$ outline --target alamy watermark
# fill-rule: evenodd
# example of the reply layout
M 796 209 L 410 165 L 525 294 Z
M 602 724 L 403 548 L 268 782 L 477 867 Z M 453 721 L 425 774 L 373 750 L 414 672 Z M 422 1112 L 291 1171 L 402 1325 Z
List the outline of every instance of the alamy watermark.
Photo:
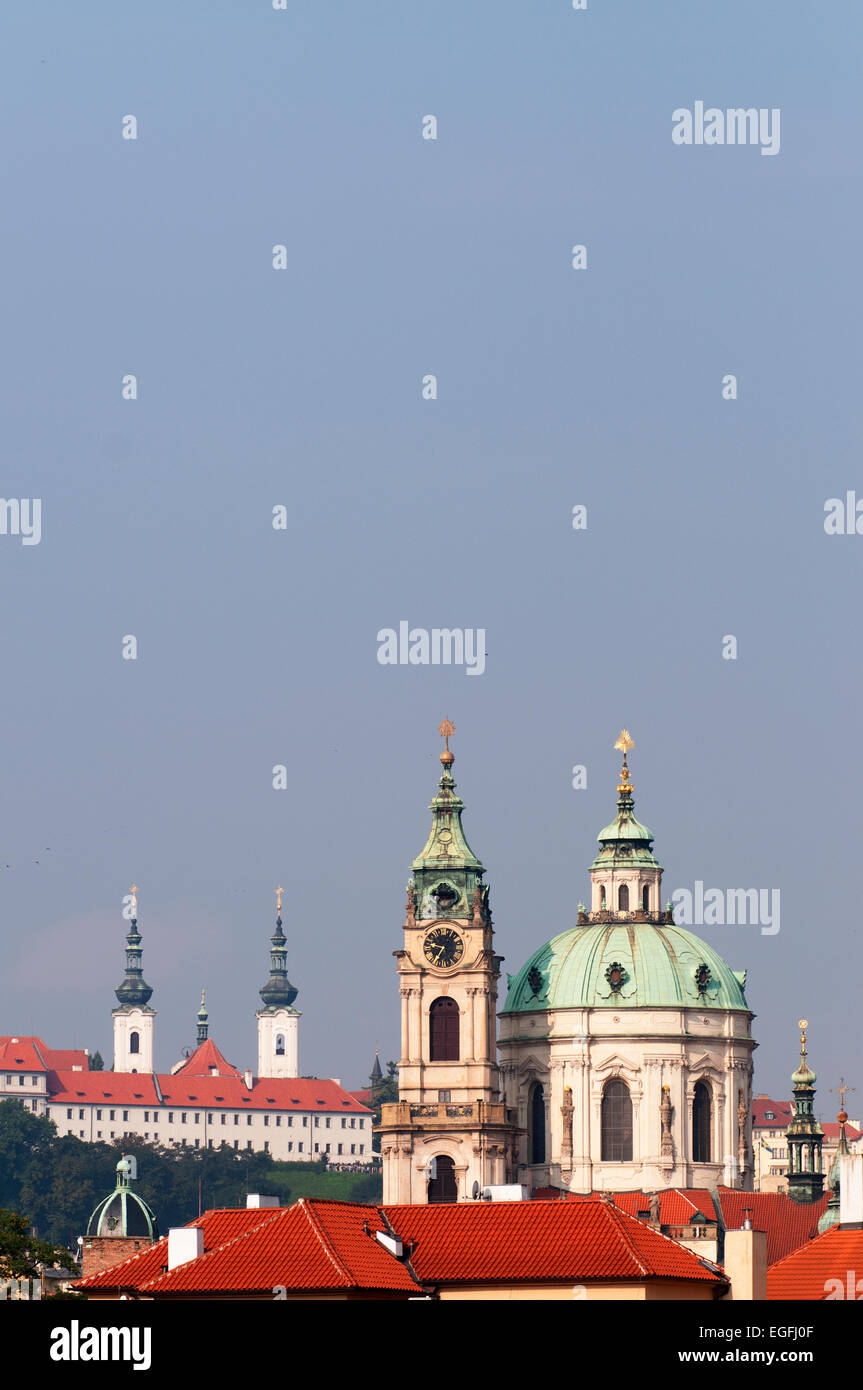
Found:
M 676 889 L 671 898 L 675 924 L 682 926 L 702 926 L 745 925 L 759 926 L 762 935 L 776 935 L 780 929 L 780 889 L 772 889 L 728 889 L 710 888 L 705 890 L 703 881 L 695 880 L 694 889 Z
M 6 1278 L 0 1279 L 0 1300 L 19 1301 L 25 1301 L 42 1300 L 42 1285 L 40 1277 L 34 1278 Z
M 465 666 L 467 675 L 482 675 L 485 669 L 485 629 L 411 628 L 408 621 L 402 619 L 397 630 L 390 628 L 380 629 L 377 635 L 378 648 L 377 660 L 380 665 L 446 665 Z
M 0 499 L 0 535 L 20 536 L 23 545 L 38 545 L 41 540 L 41 514 L 42 502 L 40 498 Z
M 672 141 L 678 145 L 760 145 L 760 155 L 774 155 L 780 152 L 780 108 L 705 108 L 704 101 L 696 100 L 693 109 L 679 108 L 672 113 Z

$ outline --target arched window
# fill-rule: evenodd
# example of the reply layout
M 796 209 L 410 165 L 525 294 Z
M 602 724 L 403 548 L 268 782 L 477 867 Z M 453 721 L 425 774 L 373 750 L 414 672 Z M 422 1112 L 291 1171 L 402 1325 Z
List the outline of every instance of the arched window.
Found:
M 457 1185 L 454 1160 L 447 1155 L 439 1155 L 433 1160 L 434 1176 L 430 1178 L 428 1185 L 427 1202 L 431 1204 L 457 1201 Z
M 435 1000 L 430 1007 L 429 1016 L 430 1044 L 430 1061 L 459 1061 L 459 1008 L 455 1000 L 448 997 L 442 997 Z
M 138 1032 L 134 1031 L 130 1034 L 130 1045 L 129 1049 L 131 1054 L 138 1054 L 140 1050 L 140 1041 Z
M 275 1042 L 275 1054 L 278 1056 L 285 1056 L 285 1042 L 283 1034 L 277 1034 Z
M 618 911 L 629 911 L 629 888 L 625 883 L 619 886 L 618 899 Z
M 711 1161 L 711 1144 L 710 1140 L 711 1124 L 711 1094 L 708 1085 L 702 1081 L 695 1084 L 692 1117 L 693 1145 L 693 1161 L 697 1163 L 706 1163 Z
M 606 1083 L 603 1093 L 601 1107 L 601 1161 L 631 1161 L 633 1156 L 632 1119 L 632 1105 L 628 1086 L 621 1079 L 613 1079 Z
M 644 884 L 642 892 L 642 908 L 645 913 L 649 911 L 649 884 Z
M 544 1095 L 544 1090 L 541 1083 L 535 1083 L 532 1088 L 530 1102 L 530 1134 L 531 1164 L 544 1164 L 546 1155 L 546 1119 Z
M 606 908 L 606 890 L 604 884 L 600 891 L 600 909 L 603 910 Z

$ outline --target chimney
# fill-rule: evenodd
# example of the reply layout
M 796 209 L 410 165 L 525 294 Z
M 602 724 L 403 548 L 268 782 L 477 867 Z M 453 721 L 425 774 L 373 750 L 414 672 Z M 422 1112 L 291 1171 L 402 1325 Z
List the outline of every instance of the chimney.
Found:
M 863 1152 L 853 1154 L 842 1154 L 840 1160 L 840 1208 L 839 1227 L 847 1229 L 863 1229 Z
M 751 1222 L 747 1216 L 742 1230 L 726 1230 L 724 1241 L 724 1270 L 732 1285 L 725 1299 L 737 1301 L 765 1301 L 767 1296 L 767 1232 L 751 1229 Z
M 252 1073 L 251 1069 L 246 1069 L 244 1075 L 245 1084 L 247 1089 L 251 1090 L 253 1082 Z
M 269 1208 L 279 1208 L 279 1196 L 247 1193 L 246 1204 L 246 1209 Z
M 168 1267 L 169 1271 L 201 1256 L 204 1252 L 204 1233 L 202 1227 L 183 1227 L 181 1228 L 170 1228 L 168 1234 Z

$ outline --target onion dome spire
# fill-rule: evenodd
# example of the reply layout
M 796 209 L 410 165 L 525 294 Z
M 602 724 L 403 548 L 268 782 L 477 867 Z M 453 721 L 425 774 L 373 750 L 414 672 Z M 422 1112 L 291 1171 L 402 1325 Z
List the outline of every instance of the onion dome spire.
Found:
M 205 1002 L 205 989 L 201 990 L 201 1004 L 197 1016 L 197 1045 L 199 1046 L 208 1040 L 208 1013 Z
M 116 1185 L 114 1191 L 100 1201 L 90 1217 L 87 1228 L 87 1237 L 114 1237 L 121 1238 L 140 1237 L 153 1242 L 158 1238 L 158 1229 L 155 1215 L 145 1200 L 131 1188 L 131 1184 L 137 1177 L 137 1164 L 134 1156 L 124 1154 L 116 1165 Z
M 475 895 L 479 889 L 481 911 L 487 919 L 488 889 L 481 883 L 485 869 L 468 844 L 462 824 L 463 801 L 456 793 L 452 770 L 454 756 L 449 747 L 449 739 L 456 730 L 450 719 L 443 719 L 439 731 L 445 742 L 445 750 L 439 755 L 442 768 L 438 792 L 431 803 L 432 825 L 426 844 L 412 864 L 412 878 L 408 888 L 409 904 L 414 903 L 416 918 L 421 920 L 438 917 L 469 919 L 473 916 Z
M 806 1043 L 807 1019 L 800 1019 L 798 1025 L 801 1031 L 800 1048 L 800 1064 L 791 1077 L 794 1109 L 791 1121 L 786 1132 L 788 1144 L 788 1195 L 797 1202 L 806 1203 L 817 1201 L 823 1190 L 822 1153 L 823 1133 L 813 1109 L 816 1075 L 808 1065 Z
M 130 929 L 126 938 L 126 972 L 124 981 L 118 986 L 115 992 L 120 1005 L 146 1005 L 153 993 L 152 988 L 143 980 L 141 938 L 137 925 L 137 885 L 132 884 L 131 889 L 131 912 Z
M 277 910 L 276 929 L 271 938 L 271 958 L 270 977 L 260 991 L 260 995 L 267 1008 L 272 1009 L 290 1007 L 297 997 L 298 991 L 288 980 L 286 965 L 286 939 L 283 929 L 281 914 L 281 902 L 283 890 L 280 886 L 276 891 L 277 901 Z
M 624 753 L 618 788 L 617 817 L 596 836 L 601 848 L 591 866 L 592 877 L 597 871 L 642 870 L 661 874 L 661 867 L 652 850 L 653 832 L 637 820 L 634 814 L 633 788 L 627 761 L 627 752 L 635 745 L 627 729 L 623 729 L 614 747 Z M 658 878 L 654 911 L 660 910 Z M 633 899 L 629 907 L 637 906 Z

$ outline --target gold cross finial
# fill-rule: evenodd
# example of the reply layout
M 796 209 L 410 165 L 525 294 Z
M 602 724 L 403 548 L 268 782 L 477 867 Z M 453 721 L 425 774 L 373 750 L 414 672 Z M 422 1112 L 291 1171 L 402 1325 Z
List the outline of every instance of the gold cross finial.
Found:
M 205 1005 L 205 989 L 202 988 L 201 997 L 201 1007 L 203 1008 Z
M 130 890 L 132 897 L 131 905 L 132 913 L 132 917 L 136 919 L 137 913 L 137 895 L 138 887 L 134 882 L 131 886 Z
M 440 725 L 439 734 L 445 738 L 446 751 L 449 752 L 448 741 L 449 737 L 455 732 L 455 725 L 446 717 Z
M 277 902 L 277 912 L 279 916 L 281 916 L 282 900 L 282 895 L 284 891 L 280 885 L 276 890 Z
M 840 1095 L 840 1104 L 843 1111 L 845 1110 L 845 1096 L 847 1092 L 855 1090 L 856 1088 L 848 1086 L 845 1082 L 844 1077 L 840 1077 L 840 1085 L 836 1088 L 832 1088 L 830 1089 Z
M 615 743 L 614 748 L 623 751 L 623 760 L 620 783 L 618 787 L 619 793 L 632 793 L 632 786 L 630 780 L 626 754 L 629 749 L 635 745 L 628 731 L 624 727 Z

